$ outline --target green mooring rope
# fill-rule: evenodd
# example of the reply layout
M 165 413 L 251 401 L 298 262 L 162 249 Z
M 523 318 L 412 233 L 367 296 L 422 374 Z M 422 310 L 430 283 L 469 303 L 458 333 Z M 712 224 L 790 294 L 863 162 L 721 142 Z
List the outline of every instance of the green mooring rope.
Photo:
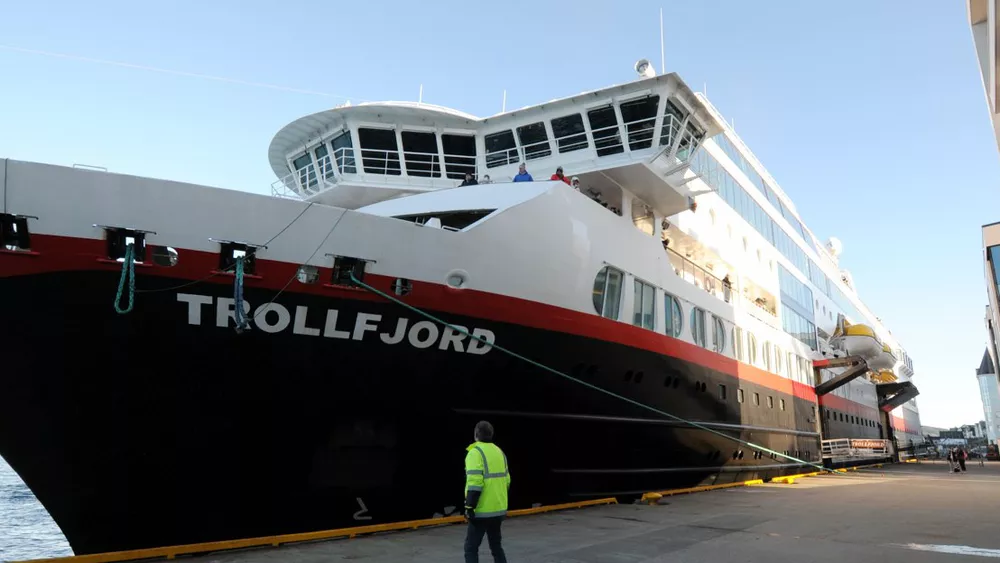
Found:
M 503 352 L 553 374 L 583 386 L 663 416 L 669 419 L 694 427 L 765 453 L 815 468 L 823 472 L 838 474 L 837 472 L 820 465 L 775 451 L 760 445 L 731 436 L 693 421 L 686 420 L 670 413 L 616 393 L 579 379 L 514 352 L 499 345 L 488 342 L 485 338 L 474 335 L 464 328 L 454 325 L 418 308 L 408 304 L 361 281 L 351 271 L 350 275 L 352 282 L 368 291 L 384 298 L 461 334 L 468 336 Z
M 134 264 L 135 254 L 134 244 L 131 243 L 127 245 L 122 266 L 121 276 L 118 286 L 114 304 L 115 311 L 119 314 L 126 314 L 131 312 L 134 306 L 135 286 Z M 128 306 L 123 310 L 120 305 L 127 276 L 129 284 Z

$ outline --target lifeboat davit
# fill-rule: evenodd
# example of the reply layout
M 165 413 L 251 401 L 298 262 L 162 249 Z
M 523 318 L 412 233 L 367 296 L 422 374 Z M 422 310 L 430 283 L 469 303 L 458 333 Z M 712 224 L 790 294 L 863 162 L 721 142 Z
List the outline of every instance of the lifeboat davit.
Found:
M 875 358 L 867 360 L 868 366 L 874 371 L 880 372 L 884 370 L 889 372 L 896 365 L 897 359 L 891 348 L 887 345 L 882 345 L 880 351 Z
M 850 356 L 859 356 L 870 362 L 883 352 L 883 344 L 871 327 L 863 324 L 850 324 L 841 314 L 838 319 L 838 325 L 830 340 L 832 345 L 842 349 Z

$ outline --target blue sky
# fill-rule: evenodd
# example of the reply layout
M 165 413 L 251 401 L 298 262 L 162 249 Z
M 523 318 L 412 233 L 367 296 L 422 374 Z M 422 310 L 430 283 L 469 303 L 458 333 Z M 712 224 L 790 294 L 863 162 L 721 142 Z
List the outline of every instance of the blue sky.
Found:
M 425 100 L 481 115 L 498 113 L 505 88 L 509 109 L 633 79 L 633 61 L 644 56 L 659 66 L 658 9 L 664 9 L 668 71 L 676 71 L 697 91 L 707 84 L 708 94 L 789 195 L 810 228 L 822 239 L 837 235 L 844 243 L 842 266 L 850 269 L 864 301 L 890 326 L 914 359 L 923 423 L 946 427 L 983 418 L 974 371 L 985 347 L 984 292 L 980 226 L 1000 219 L 1000 159 L 991 130 L 963 1 L 846 1 L 838 2 L 648 1 L 595 3 L 591 1 L 419 2 L 190 1 L 73 3 L 42 0 L 5 5 L 0 32 L 0 156 L 61 164 L 86 163 L 124 172 L 265 193 L 274 179 L 265 154 L 273 134 L 287 122 L 345 100 L 415 100 L 421 83 Z M 11 47 L 116 61 L 327 93 L 305 94 L 29 53 Z

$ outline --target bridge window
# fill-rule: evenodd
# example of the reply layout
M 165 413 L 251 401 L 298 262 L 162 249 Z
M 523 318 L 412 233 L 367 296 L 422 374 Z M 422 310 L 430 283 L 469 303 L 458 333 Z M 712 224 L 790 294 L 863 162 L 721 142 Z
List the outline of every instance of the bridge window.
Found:
M 467 135 L 442 134 L 441 139 L 445 163 L 445 169 L 447 177 L 453 179 L 463 179 L 466 173 L 476 174 L 476 149 L 475 136 Z
M 401 169 L 399 160 L 398 147 L 395 131 L 390 129 L 362 128 L 358 130 L 363 168 L 366 173 L 389 175 L 401 175 Z
M 335 178 L 333 163 L 332 159 L 330 158 L 328 150 L 325 144 L 318 145 L 314 152 L 316 160 L 316 167 L 321 176 L 329 180 Z
M 560 153 L 570 152 L 587 148 L 589 143 L 588 142 L 582 117 L 580 114 L 572 114 L 567 116 L 556 118 L 551 121 L 554 136 Z
M 630 151 L 650 148 L 653 142 L 656 116 L 659 102 L 659 96 L 648 96 L 641 99 L 629 101 L 620 104 L 620 110 L 622 114 L 622 119 L 626 127 Z
M 486 156 L 486 162 L 487 168 L 491 168 L 518 163 L 520 159 L 514 138 L 513 132 L 509 130 L 499 132 L 490 134 L 484 137 Z
M 436 134 L 431 132 L 402 131 L 403 154 L 407 175 L 421 177 L 441 177 L 441 166 L 438 151 Z
M 613 107 L 611 105 L 590 110 L 588 116 L 598 156 L 605 156 L 624 152 L 621 136 L 616 115 Z
M 331 140 L 331 144 L 334 158 L 341 173 L 357 173 L 352 137 L 350 131 L 346 131 Z
M 680 336 L 682 328 L 682 312 L 680 303 L 677 298 L 669 294 L 664 293 L 666 334 L 675 338 Z
M 683 110 L 672 100 L 668 99 L 665 104 L 664 115 L 659 144 L 661 146 L 671 146 L 679 134 L 681 125 L 687 116 L 687 112 Z
M 655 326 L 655 287 L 636 279 L 634 281 L 634 291 L 635 291 L 633 308 L 634 314 L 633 325 L 648 329 L 653 330 Z
M 623 277 L 623 273 L 619 270 L 606 265 L 599 271 L 595 280 L 593 292 L 593 303 L 598 314 L 606 318 L 617 319 L 620 307 Z
M 298 174 L 299 183 L 302 186 L 314 187 L 317 183 L 317 179 L 315 169 L 312 165 L 312 156 L 307 153 L 298 157 L 293 160 L 293 166 Z
M 546 157 L 551 155 L 551 149 L 546 130 L 543 122 L 538 122 L 529 125 L 518 127 L 517 131 L 521 146 L 526 160 L 536 159 Z

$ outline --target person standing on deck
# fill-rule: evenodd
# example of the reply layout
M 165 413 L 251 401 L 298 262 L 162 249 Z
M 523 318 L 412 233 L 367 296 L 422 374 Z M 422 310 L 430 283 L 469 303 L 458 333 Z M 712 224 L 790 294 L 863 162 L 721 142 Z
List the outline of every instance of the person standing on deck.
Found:
M 474 433 L 474 443 L 468 447 L 465 462 L 466 477 L 464 514 L 469 524 L 464 546 L 465 563 L 479 563 L 478 551 L 485 533 L 495 563 L 506 563 L 506 558 L 501 543 L 501 526 L 506 515 L 508 503 L 508 492 L 511 479 L 506 457 L 502 450 L 493 443 L 494 429 L 488 421 L 481 421 L 476 425 Z
M 513 178 L 513 182 L 532 182 L 533 178 L 526 170 L 526 166 L 523 162 L 519 165 L 518 174 Z

